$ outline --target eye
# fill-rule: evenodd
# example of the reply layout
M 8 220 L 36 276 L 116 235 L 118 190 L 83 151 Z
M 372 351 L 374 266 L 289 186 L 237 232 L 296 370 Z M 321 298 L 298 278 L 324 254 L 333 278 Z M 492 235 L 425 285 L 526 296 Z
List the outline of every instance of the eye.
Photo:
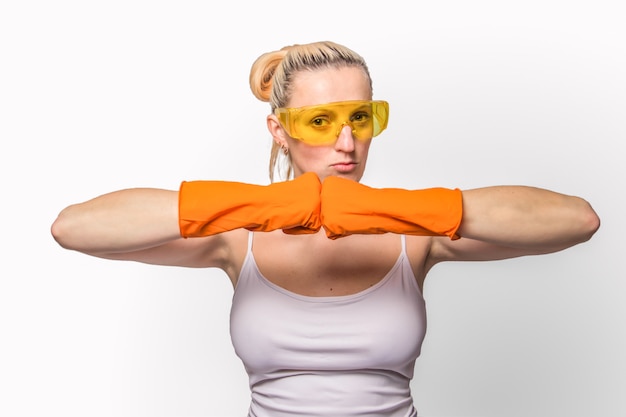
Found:
M 326 126 L 331 123 L 330 122 L 327 116 L 317 116 L 313 118 L 312 118 L 310 122 L 309 122 L 311 126 L 318 127 L 322 127 Z
M 371 116 L 368 112 L 364 111 L 359 111 L 352 115 L 351 120 L 351 121 L 359 123 L 367 122 L 371 117 Z

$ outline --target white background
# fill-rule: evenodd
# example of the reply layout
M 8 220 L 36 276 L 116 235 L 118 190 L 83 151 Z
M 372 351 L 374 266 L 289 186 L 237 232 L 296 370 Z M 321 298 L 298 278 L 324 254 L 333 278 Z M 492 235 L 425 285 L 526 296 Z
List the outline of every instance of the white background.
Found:
M 249 67 L 260 54 L 289 44 L 331 39 L 353 48 L 367 59 L 374 81 L 375 97 L 391 102 L 390 128 L 373 143 L 365 183 L 375 186 L 470 188 L 498 184 L 528 184 L 585 197 L 602 217 L 602 227 L 591 241 L 557 254 L 489 263 L 463 263 L 438 266 L 426 282 L 429 328 L 412 386 L 420 414 L 429 417 L 474 416 L 618 417 L 626 415 L 626 283 L 624 278 L 626 91 L 626 14 L 622 1 L 344 1 L 280 2 L 128 1 L 5 1 L 0 4 L 0 115 L 3 240 L 0 292 L 0 416 L 244 416 L 248 405 L 247 377 L 229 342 L 228 317 L 232 287 L 220 270 L 193 270 L 100 260 L 59 248 L 48 231 L 61 208 L 115 189 L 142 186 L 176 188 L 182 179 L 224 179 L 266 183 L 270 143 L 264 120 L 269 106 L 254 99 L 248 88 Z

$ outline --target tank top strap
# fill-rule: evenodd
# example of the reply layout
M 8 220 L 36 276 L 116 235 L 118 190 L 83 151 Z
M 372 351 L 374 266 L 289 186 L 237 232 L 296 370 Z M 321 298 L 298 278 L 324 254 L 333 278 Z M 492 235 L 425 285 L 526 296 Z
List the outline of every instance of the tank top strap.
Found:
M 252 250 L 253 239 L 254 233 L 253 231 L 249 231 L 248 237 L 247 250 L 247 254 L 250 254 Z
M 400 234 L 401 240 L 401 254 L 406 256 L 406 235 L 402 234 L 401 236 Z

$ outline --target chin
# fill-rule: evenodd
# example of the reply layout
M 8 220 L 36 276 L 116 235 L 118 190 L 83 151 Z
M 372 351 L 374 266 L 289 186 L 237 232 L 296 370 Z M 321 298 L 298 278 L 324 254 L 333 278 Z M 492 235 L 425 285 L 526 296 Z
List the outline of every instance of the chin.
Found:
M 326 176 L 330 176 L 330 175 L 339 177 L 352 180 L 358 182 L 359 182 L 362 177 L 363 174 L 359 172 L 360 173 L 355 172 L 347 173 L 342 173 L 339 172 L 331 174 Z

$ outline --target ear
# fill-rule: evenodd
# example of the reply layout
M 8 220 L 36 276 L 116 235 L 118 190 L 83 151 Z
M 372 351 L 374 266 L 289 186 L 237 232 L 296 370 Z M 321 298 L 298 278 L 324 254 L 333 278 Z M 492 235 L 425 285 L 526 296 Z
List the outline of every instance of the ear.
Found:
M 267 116 L 267 126 L 270 133 L 272 135 L 273 141 L 283 148 L 288 146 L 286 137 L 287 135 L 284 129 L 281 125 L 278 119 L 275 115 L 271 114 Z

